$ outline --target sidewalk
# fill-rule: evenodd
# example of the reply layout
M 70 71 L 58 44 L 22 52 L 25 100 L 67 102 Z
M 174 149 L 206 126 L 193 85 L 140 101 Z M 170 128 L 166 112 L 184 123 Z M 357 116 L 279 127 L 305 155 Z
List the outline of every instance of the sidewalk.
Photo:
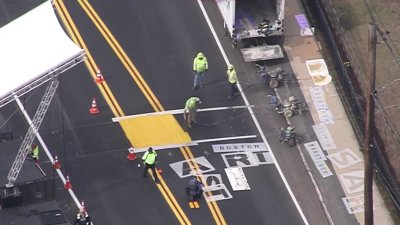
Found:
M 329 168 L 333 168 L 333 172 L 337 177 L 340 182 L 346 196 L 342 198 L 343 205 L 340 207 L 346 207 L 348 213 L 354 215 L 360 224 L 364 224 L 364 202 L 363 198 L 364 192 L 364 171 L 363 156 L 351 126 L 336 89 L 333 83 L 326 80 L 327 85 L 319 85 L 323 83 L 310 75 L 310 71 L 306 64 L 306 60 L 322 59 L 318 44 L 313 36 L 300 37 L 300 28 L 295 18 L 295 15 L 304 14 L 300 1 L 286 1 L 285 24 L 285 40 L 284 47 L 310 110 L 315 125 L 313 127 L 317 135 L 319 143 L 326 157 L 326 162 Z M 389 225 L 394 224 L 379 192 L 378 188 L 374 187 L 374 216 L 375 224 L 384 225 Z M 313 174 L 317 182 L 319 190 L 329 190 L 323 181 L 324 177 L 318 174 Z M 332 218 L 333 224 L 340 224 L 335 222 L 341 216 L 335 213 L 335 209 L 327 207 L 327 211 Z M 327 199 L 323 191 L 321 191 L 323 202 L 328 206 L 329 199 Z M 309 162 L 309 166 L 314 168 L 318 165 Z M 326 108 L 322 111 L 319 107 L 322 103 Z M 304 143 L 302 143 L 302 148 L 304 148 Z

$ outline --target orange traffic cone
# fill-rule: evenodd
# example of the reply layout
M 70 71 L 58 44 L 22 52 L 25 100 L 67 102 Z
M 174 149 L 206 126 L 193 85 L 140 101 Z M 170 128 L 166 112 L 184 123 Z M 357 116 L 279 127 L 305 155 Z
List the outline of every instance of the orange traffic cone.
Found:
M 95 97 L 93 97 L 91 108 L 89 110 L 91 114 L 97 114 L 99 113 L 99 109 L 98 109 Z
M 58 156 L 55 156 L 53 166 L 54 169 L 60 169 L 61 167 L 61 165 L 58 159 Z
M 96 82 L 97 83 L 102 83 L 104 80 L 104 78 L 100 70 L 101 69 L 97 69 L 96 74 L 96 80 L 95 78 Z
M 129 152 L 126 158 L 131 161 L 135 160 L 137 157 L 135 153 L 134 152 L 134 148 L 132 147 L 131 146 L 128 150 Z
M 67 174 L 66 178 L 66 182 L 64 186 L 66 190 L 67 188 L 67 190 L 72 188 L 72 185 L 69 179 L 69 177 Z

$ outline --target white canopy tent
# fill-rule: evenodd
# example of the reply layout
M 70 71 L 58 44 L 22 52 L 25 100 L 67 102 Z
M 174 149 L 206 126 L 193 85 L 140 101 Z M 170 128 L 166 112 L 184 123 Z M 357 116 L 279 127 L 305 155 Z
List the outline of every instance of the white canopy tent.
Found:
M 20 96 L 24 94 L 46 82 L 82 61 L 84 58 L 84 50 L 74 44 L 61 27 L 54 10 L 51 1 L 47 1 L 25 14 L 6 25 L 0 28 L 0 75 L 1 79 L 0 84 L 0 107 L 14 100 L 15 96 Z
M 7 177 L 9 182 L 6 186 L 11 187 L 16 180 L 28 153 L 31 149 L 31 145 L 35 137 L 39 140 L 51 162 L 54 162 L 52 157 L 37 131 L 38 130 L 58 86 L 59 81 L 55 78 L 63 72 L 84 60 L 84 50 L 74 44 L 61 27 L 54 10 L 51 1 L 47 1 L 20 17 L 6 25 L 0 29 L 0 75 L 1 79 L 0 84 L 0 108 L 6 104 L 15 100 L 23 113 L 30 126 L 27 132 Z M 30 118 L 18 97 L 21 96 L 47 82 L 49 83 L 33 119 Z

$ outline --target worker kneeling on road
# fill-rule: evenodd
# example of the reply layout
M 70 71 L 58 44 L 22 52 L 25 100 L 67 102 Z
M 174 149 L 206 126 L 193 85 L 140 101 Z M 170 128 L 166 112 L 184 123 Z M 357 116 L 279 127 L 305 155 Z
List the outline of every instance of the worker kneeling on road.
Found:
M 203 192 L 203 183 L 198 180 L 197 177 L 194 177 L 189 180 L 188 185 L 185 190 L 187 195 L 189 199 L 189 201 L 196 201 L 202 196 Z

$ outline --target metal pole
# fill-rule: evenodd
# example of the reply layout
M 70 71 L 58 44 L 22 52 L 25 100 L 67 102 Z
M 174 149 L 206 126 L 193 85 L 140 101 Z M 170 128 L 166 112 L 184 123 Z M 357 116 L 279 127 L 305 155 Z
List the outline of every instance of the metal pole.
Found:
M 364 205 L 365 209 L 364 214 L 365 225 L 374 225 L 373 206 L 373 170 L 374 164 L 373 155 L 372 151 L 374 150 L 372 143 L 372 139 L 374 131 L 374 119 L 375 101 L 374 103 L 376 68 L 376 47 L 377 39 L 376 35 L 377 25 L 370 22 L 369 27 L 369 36 L 368 59 L 368 64 L 369 84 L 368 89 L 366 93 L 367 97 L 366 98 L 366 121 L 365 125 L 364 156 L 364 198 Z

